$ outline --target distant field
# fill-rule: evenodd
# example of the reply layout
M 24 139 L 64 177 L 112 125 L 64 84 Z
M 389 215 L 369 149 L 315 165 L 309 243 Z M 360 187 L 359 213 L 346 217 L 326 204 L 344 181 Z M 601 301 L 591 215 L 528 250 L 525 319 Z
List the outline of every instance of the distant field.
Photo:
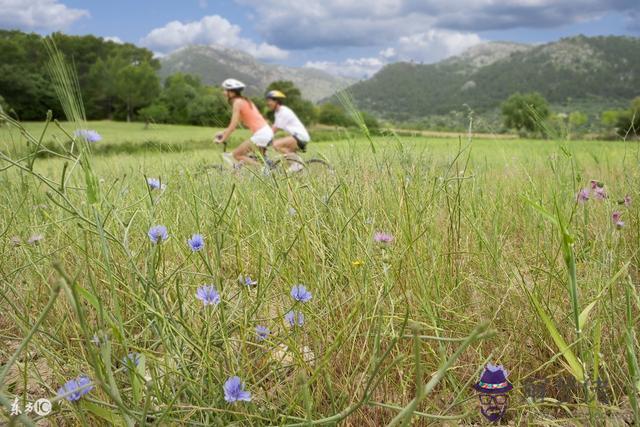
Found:
M 0 159 L 0 368 L 11 364 L 0 390 L 2 400 L 52 398 L 55 410 L 45 419 L 53 425 L 322 425 L 377 426 L 414 418 L 414 425 L 477 425 L 483 422 L 473 386 L 487 361 L 504 364 L 513 387 L 506 419 L 513 425 L 622 425 L 633 416 L 632 401 L 640 376 L 635 366 L 640 348 L 636 335 L 640 314 L 640 156 L 637 142 L 503 140 L 425 137 L 377 137 L 370 140 L 352 132 L 339 139 L 312 143 L 306 157 L 320 155 L 332 162 L 334 173 L 266 174 L 260 169 L 218 170 L 201 167 L 219 161 L 221 147 L 210 143 L 215 128 L 93 122 L 87 126 L 103 134 L 86 165 L 69 158 L 36 157 L 31 172 L 27 145 L 17 132 L 0 127 L 0 152 L 12 160 Z M 95 388 L 74 404 L 57 395 L 59 387 L 84 373 Z M 237 374 L 251 395 L 251 402 L 226 402 L 222 384 Z M 220 297 L 207 306 L 197 297 L 198 287 L 214 286 Z M 292 287 L 303 283 L 312 295 L 308 302 L 292 298 Z M 157 225 L 167 226 L 167 240 L 154 243 L 148 233 Z M 196 253 L 187 242 L 196 233 L 204 236 L 204 248 Z M 44 137 L 49 143 L 69 144 L 54 129 Z M 165 189 L 151 189 L 144 178 L 159 178 Z M 547 384 L 543 397 L 532 395 L 532 384 Z M 304 320 L 291 327 L 289 311 L 303 314 Z M 577 204 L 576 193 L 585 188 L 590 199 Z M 41 133 L 41 123 L 26 123 L 29 133 Z M 250 276 L 258 285 L 248 286 L 239 277 Z M 613 212 L 619 212 L 623 226 L 612 221 Z M 270 329 L 265 339 L 258 333 L 257 326 Z M 592 189 L 592 180 L 601 182 L 601 190 Z M 0 409 L 0 425 L 9 417 Z M 560 389 L 559 380 L 575 385 Z M 31 332 L 40 315 L 42 323 Z

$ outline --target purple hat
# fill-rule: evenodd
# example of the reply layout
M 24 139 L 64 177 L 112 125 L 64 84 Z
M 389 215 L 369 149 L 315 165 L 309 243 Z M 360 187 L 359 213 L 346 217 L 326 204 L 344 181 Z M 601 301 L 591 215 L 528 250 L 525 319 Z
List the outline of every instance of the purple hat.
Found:
M 511 383 L 507 379 L 508 374 L 502 365 L 494 365 L 490 363 L 486 365 L 479 381 L 473 387 L 478 391 L 482 393 L 495 394 L 504 393 L 510 391 L 513 387 Z

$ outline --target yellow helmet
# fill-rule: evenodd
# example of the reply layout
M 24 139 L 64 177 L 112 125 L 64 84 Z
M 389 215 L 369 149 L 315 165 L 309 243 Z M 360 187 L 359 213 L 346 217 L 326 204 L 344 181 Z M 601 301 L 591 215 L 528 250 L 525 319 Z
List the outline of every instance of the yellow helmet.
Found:
M 286 98 L 286 95 L 280 91 L 278 90 L 271 90 L 266 94 L 265 98 L 270 99 L 268 98 L 277 100 L 278 99 L 282 99 Z

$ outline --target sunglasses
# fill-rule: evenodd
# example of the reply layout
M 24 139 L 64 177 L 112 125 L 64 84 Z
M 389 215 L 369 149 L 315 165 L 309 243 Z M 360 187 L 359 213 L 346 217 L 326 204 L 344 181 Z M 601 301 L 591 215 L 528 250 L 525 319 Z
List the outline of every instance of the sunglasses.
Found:
M 480 402 L 484 405 L 489 405 L 493 404 L 500 405 L 505 404 L 508 400 L 508 396 L 505 394 L 490 395 L 488 394 L 480 394 L 479 397 Z

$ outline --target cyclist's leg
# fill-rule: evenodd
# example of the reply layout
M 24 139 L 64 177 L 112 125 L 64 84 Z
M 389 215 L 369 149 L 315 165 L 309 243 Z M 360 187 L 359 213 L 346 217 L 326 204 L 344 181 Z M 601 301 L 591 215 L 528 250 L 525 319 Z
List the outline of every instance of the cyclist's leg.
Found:
M 294 136 L 288 134 L 288 136 L 274 140 L 273 143 L 274 148 L 279 152 L 284 155 L 290 154 L 291 153 L 295 153 L 298 149 L 298 142 Z
M 269 126 L 265 125 L 257 131 L 247 140 L 238 146 L 233 152 L 233 156 L 236 161 L 247 164 L 256 165 L 260 165 L 257 161 L 249 156 L 249 153 L 253 151 L 257 148 L 263 153 L 266 148 L 271 142 L 273 138 L 273 132 Z
M 290 135 L 274 141 L 274 148 L 281 153 L 288 161 L 289 167 L 288 172 L 297 172 L 303 169 L 303 160 L 297 153 L 301 148 L 301 143 L 297 137 L 293 135 Z
M 232 152 L 234 159 L 238 162 L 245 164 L 258 165 L 259 163 L 249 156 L 248 156 L 251 152 L 255 150 L 256 146 L 251 140 L 246 140 L 237 147 Z

